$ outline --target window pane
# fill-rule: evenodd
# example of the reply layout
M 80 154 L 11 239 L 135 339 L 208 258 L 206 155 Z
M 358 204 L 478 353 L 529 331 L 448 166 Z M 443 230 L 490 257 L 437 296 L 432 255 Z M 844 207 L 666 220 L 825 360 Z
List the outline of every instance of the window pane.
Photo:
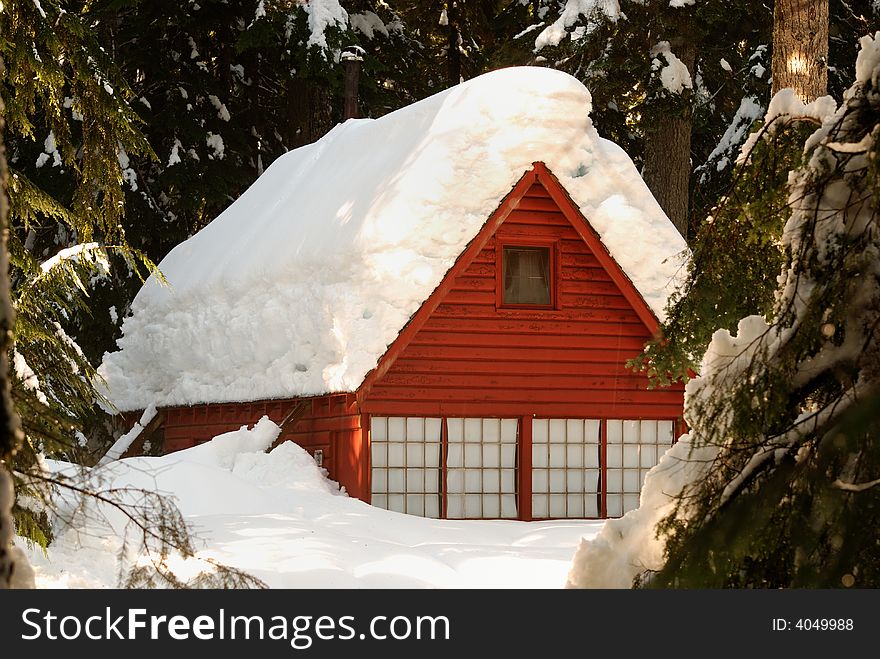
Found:
M 480 493 L 482 490 L 482 479 L 481 477 L 482 471 L 474 469 L 473 470 L 469 469 L 465 471 L 465 493 Z
M 425 508 L 425 517 L 440 518 L 440 499 L 436 495 L 431 497 L 426 497 Z
M 424 418 L 406 418 L 406 432 L 408 441 L 424 441 Z
M 551 517 L 595 517 L 599 516 L 600 486 L 600 421 L 593 419 L 533 419 L 532 484 L 533 502 L 538 502 L 538 507 L 532 509 L 532 518 L 537 519 Z M 540 431 L 545 443 L 534 444 L 534 438 Z M 617 444 L 616 449 L 620 452 L 622 446 Z
M 393 494 L 388 496 L 387 502 L 388 506 L 387 505 L 388 510 L 402 513 L 406 512 L 405 508 L 405 496 L 401 494 Z
M 447 518 L 462 518 L 465 516 L 464 503 L 464 495 L 448 495 L 447 500 Z
M 392 417 L 388 419 L 388 440 L 393 441 L 404 441 L 406 434 L 406 418 Z
M 545 518 L 549 516 L 548 501 L 548 496 L 544 494 L 533 494 L 532 501 L 532 511 L 533 517 L 540 518 Z
M 496 468 L 500 466 L 500 446 L 496 445 L 485 445 L 482 447 L 483 459 L 482 466 L 487 467 Z
M 515 518 L 518 516 L 516 495 L 511 494 L 501 494 L 501 517 L 506 518 Z
M 550 249 L 546 247 L 512 247 L 504 246 L 503 251 L 502 265 L 503 289 L 503 304 L 541 305 L 546 306 L 551 304 L 550 279 Z
M 440 443 L 430 443 L 425 445 L 425 466 L 434 468 L 439 467 L 440 449 Z
M 548 439 L 548 429 L 549 421 L 546 419 L 534 419 L 532 429 L 532 444 L 547 443 Z
M 533 467 L 546 467 L 548 464 L 548 450 L 546 446 L 537 446 L 533 445 L 532 450 L 532 463 Z
M 405 445 L 402 443 L 389 443 L 388 448 L 388 465 L 394 467 L 401 467 L 405 466 Z
M 410 443 L 406 443 L 406 454 L 407 466 L 414 467 L 419 467 L 424 466 L 424 457 L 425 449 L 424 444 Z

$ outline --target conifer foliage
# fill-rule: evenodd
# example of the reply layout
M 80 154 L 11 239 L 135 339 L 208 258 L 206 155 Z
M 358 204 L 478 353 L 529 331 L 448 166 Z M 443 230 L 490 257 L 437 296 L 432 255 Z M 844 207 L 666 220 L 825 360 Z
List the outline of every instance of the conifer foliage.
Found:
M 40 454 L 73 456 L 77 450 L 72 441 L 75 428 L 91 409 L 94 400 L 95 369 L 63 327 L 76 315 L 88 314 L 87 283 L 106 274 L 109 253 L 116 252 L 135 272 L 149 261 L 127 245 L 121 222 L 125 210 L 122 182 L 128 177 L 127 154 L 153 154 L 140 129 L 138 118 L 126 102 L 131 93 L 112 62 L 94 38 L 89 25 L 75 12 L 68 12 L 57 2 L 7 2 L 0 13 L 0 55 L 6 70 L 0 88 L 4 104 L 10 169 L 6 188 L 10 202 L 8 245 L 10 264 L 11 301 L 16 313 L 13 344 L 9 353 L 14 373 L 13 390 L 25 434 L 13 463 L 19 473 L 35 468 Z M 30 509 L 16 508 L 19 533 L 44 544 L 48 541 L 46 521 Z
M 646 344 L 640 356 L 629 362 L 630 367 L 645 372 L 653 386 L 667 386 L 674 381 L 687 381 L 697 367 L 716 329 L 723 328 L 733 331 L 740 318 L 754 313 L 772 317 L 777 276 L 785 258 L 780 246 L 781 233 L 789 215 L 787 179 L 789 172 L 803 164 L 803 141 L 815 130 L 817 121 L 813 117 L 787 113 L 772 118 L 765 126 L 756 128 L 760 138 L 752 142 L 734 169 L 730 193 L 722 199 L 702 225 L 691 245 L 692 252 L 685 283 L 669 297 L 666 317 L 657 336 Z M 731 281 L 744 282 L 741 286 L 731 287 Z
M 124 185 L 137 190 L 137 173 L 131 167 L 131 159 L 139 156 L 149 161 L 154 155 L 142 132 L 143 125 L 129 104 L 133 94 L 104 48 L 96 40 L 98 22 L 86 12 L 70 11 L 58 0 L 38 2 L 12 0 L 0 6 L 0 56 L 4 70 L 0 96 L 6 126 L 3 135 L 10 165 L 7 175 L 5 157 L 0 153 L 3 188 L 0 203 L 3 233 L 0 303 L 3 335 L 2 438 L 0 445 L 0 585 L 26 586 L 27 564 L 10 544 L 13 532 L 45 547 L 51 540 L 52 516 L 59 512 L 53 497 L 60 489 L 97 501 L 125 516 L 142 534 L 135 538 L 152 562 L 125 575 L 130 586 L 164 582 L 176 586 L 189 585 L 169 576 L 163 562 L 172 551 L 189 558 L 195 553 L 182 517 L 171 502 L 152 492 L 100 491 L 83 488 L 71 475 L 53 475 L 43 468 L 44 457 L 57 457 L 80 463 L 77 428 L 90 414 L 97 399 L 95 368 L 64 328 L 89 313 L 89 295 L 94 282 L 108 276 L 111 255 L 115 255 L 129 276 L 147 273 L 153 264 L 126 243 Z M 261 586 L 260 582 L 234 569 L 214 564 L 190 586 Z M 12 475 L 17 496 L 12 507 Z
M 701 376 L 687 385 L 686 415 L 695 449 L 710 447 L 717 454 L 700 479 L 692 482 L 658 532 L 668 534 L 666 566 L 648 582 L 659 587 L 826 587 L 875 586 L 880 580 L 880 551 L 874 534 L 863 532 L 880 524 L 880 427 L 876 413 L 880 399 L 880 159 L 880 32 L 864 38 L 856 66 L 856 83 L 846 94 L 844 104 L 806 140 L 803 161 L 789 180 L 789 216 L 781 233 L 785 259 L 774 302 L 772 323 L 757 315 L 740 320 L 736 337 L 723 329 L 716 332 L 702 363 Z
M 563 8 L 548 12 L 545 24 L 556 14 L 558 19 L 542 30 L 535 41 L 539 54 L 584 81 L 594 98 L 593 118 L 600 132 L 623 146 L 642 168 L 644 179 L 666 212 L 687 238 L 690 219 L 702 213 L 703 196 L 694 194 L 693 170 L 712 156 L 726 128 L 746 98 L 766 97 L 769 87 L 768 47 L 773 14 L 759 2 L 670 2 L 666 0 L 624 0 L 612 2 L 597 1 L 555 3 Z M 705 172 L 703 186 L 715 190 L 719 172 L 724 180 L 729 173 L 722 168 Z

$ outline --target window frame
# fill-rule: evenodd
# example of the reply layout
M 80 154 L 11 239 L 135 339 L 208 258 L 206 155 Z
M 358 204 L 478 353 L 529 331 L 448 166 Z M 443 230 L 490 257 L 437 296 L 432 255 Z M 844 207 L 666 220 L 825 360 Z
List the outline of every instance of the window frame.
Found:
M 559 256 L 559 240 L 552 240 L 530 239 L 496 239 L 496 309 L 533 311 L 538 310 L 560 310 L 558 284 L 560 279 L 559 266 L 561 260 Z M 521 303 L 504 303 L 504 252 L 505 248 L 520 248 L 531 249 L 540 248 L 547 249 L 549 253 L 549 274 L 550 304 L 545 305 Z
M 677 442 L 682 429 L 680 418 L 645 418 L 637 415 L 627 418 L 554 416 L 533 414 L 518 416 L 508 414 L 488 417 L 449 415 L 421 417 L 404 417 L 395 415 L 369 414 L 366 423 L 367 432 L 368 480 L 369 504 L 388 510 L 397 510 L 389 505 L 391 494 L 403 497 L 404 513 L 432 519 L 472 520 L 477 519 L 536 521 L 584 519 L 615 519 L 633 508 L 626 505 L 626 496 L 638 498 L 646 473 L 660 462 L 660 449 L 666 450 Z M 481 516 L 450 516 L 449 495 L 460 497 L 478 495 Z M 469 492 L 466 487 L 450 491 L 449 483 L 450 471 L 461 471 L 463 480 L 467 470 L 480 473 L 481 486 L 479 492 Z M 437 473 L 438 489 L 408 490 L 409 470 Z M 573 489 L 568 485 L 568 472 L 581 470 L 586 480 L 590 471 L 599 470 L 596 491 Z M 586 497 L 583 515 L 569 517 L 570 496 L 595 496 L 598 516 L 586 516 Z M 435 439 L 428 440 L 428 421 L 440 421 L 440 440 L 437 466 L 428 466 L 428 444 L 438 444 Z M 405 471 L 403 492 L 392 491 L 389 477 L 392 468 Z M 403 466 L 392 466 L 389 459 L 391 443 L 403 444 Z M 480 442 L 468 441 L 465 436 L 467 420 L 480 422 Z M 482 485 L 486 472 L 498 472 L 499 491 L 486 491 Z M 410 464 L 408 446 L 422 443 L 422 466 Z M 565 483 L 563 491 L 554 492 L 549 480 L 552 471 L 563 472 Z M 486 497 L 499 497 L 498 516 L 485 517 Z M 512 421 L 516 423 L 514 443 L 502 441 L 504 421 Z M 498 441 L 486 441 L 486 421 L 499 422 Z M 551 496 L 564 496 L 565 516 L 560 517 L 553 513 Z M 452 419 L 461 420 L 461 439 L 450 442 L 450 423 Z M 499 449 L 497 466 L 486 466 L 486 448 L 495 446 Z M 401 439 L 391 439 L 391 418 L 401 421 L 404 434 Z M 460 445 L 462 463 L 450 465 L 450 443 Z M 626 470 L 638 473 L 638 492 L 624 484 Z M 439 496 L 439 516 L 427 516 L 429 496 Z M 467 445 L 480 447 L 478 464 L 468 466 Z M 516 517 L 503 516 L 505 496 L 513 496 Z M 547 421 L 546 440 L 535 440 L 535 428 L 538 421 Z M 535 511 L 535 496 L 547 496 L 547 515 Z M 422 425 L 422 440 L 409 437 L 410 420 Z M 505 445 L 514 447 L 513 467 L 504 465 L 503 454 Z M 564 441 L 552 439 L 554 421 L 563 423 Z M 535 488 L 536 471 L 547 471 L 547 487 Z M 411 495 L 425 497 L 421 503 L 422 513 L 409 509 Z M 587 422 L 598 424 L 597 442 L 588 441 Z M 513 492 L 505 491 L 503 485 L 505 471 L 513 471 Z M 561 464 L 553 465 L 552 446 L 564 447 Z M 583 428 L 580 441 L 570 440 L 571 422 Z M 626 446 L 635 448 L 637 456 L 634 464 L 626 465 Z M 384 425 L 383 439 L 374 440 L 375 422 L 380 419 Z M 377 444 L 384 444 L 384 464 L 375 464 Z M 385 472 L 385 486 L 377 489 L 374 480 L 377 472 Z M 647 447 L 652 450 L 651 466 L 642 462 L 642 450 Z M 535 448 L 546 451 L 546 460 L 542 465 L 535 461 Z M 580 465 L 571 459 L 570 447 L 582 450 Z M 611 489 L 611 471 L 620 471 L 620 485 Z M 587 453 L 598 449 L 598 465 L 588 464 Z M 612 447 L 620 447 L 618 460 L 611 460 Z M 661 433 L 660 423 L 670 423 L 669 433 Z M 655 425 L 647 438 L 644 432 L 646 423 Z M 610 502 L 609 497 L 619 497 L 620 508 Z M 609 427 L 612 423 L 619 424 L 614 434 Z M 637 433 L 627 433 L 628 425 L 637 429 Z M 385 500 L 384 505 L 377 500 L 380 496 Z

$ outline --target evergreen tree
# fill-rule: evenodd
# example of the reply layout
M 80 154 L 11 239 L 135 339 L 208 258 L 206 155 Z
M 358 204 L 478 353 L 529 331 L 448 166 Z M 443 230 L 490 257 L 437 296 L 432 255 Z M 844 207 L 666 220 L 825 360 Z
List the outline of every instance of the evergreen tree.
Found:
M 828 53 L 828 93 L 839 100 L 855 78 L 854 65 L 858 51 L 860 37 L 874 33 L 880 26 L 880 3 L 869 0 L 829 0 Z
M 116 254 L 128 265 L 127 274 L 145 273 L 152 264 L 126 243 L 124 185 L 136 191 L 138 175 L 130 166 L 132 157 L 151 158 L 152 152 L 142 133 L 140 120 L 128 103 L 133 95 L 108 53 L 94 38 L 98 25 L 93 15 L 55 0 L 37 2 L 12 0 L 0 9 L 0 56 L 5 69 L 0 91 L 11 165 L 8 177 L 4 150 L 0 147 L 0 226 L 6 228 L 8 192 L 9 231 L 3 231 L 0 286 L 0 317 L 3 331 L 2 432 L 0 444 L 0 585 L 21 584 L 27 575 L 22 557 L 9 561 L 13 530 L 9 516 L 11 502 L 10 472 L 14 473 L 17 495 L 13 509 L 15 532 L 44 546 L 50 541 L 51 496 L 60 487 L 117 510 L 141 532 L 139 544 L 153 564 L 150 570 L 139 568 L 126 575 L 130 586 L 162 582 L 174 586 L 260 586 L 258 581 L 236 570 L 217 564 L 190 584 L 180 582 L 168 570 L 164 560 L 173 551 L 189 558 L 195 554 L 185 522 L 171 502 L 152 492 L 127 490 L 103 492 L 78 484 L 76 477 L 53 475 L 42 468 L 43 455 L 80 461 L 73 433 L 90 412 L 97 397 L 95 369 L 65 329 L 87 313 L 91 281 L 107 276 L 110 254 Z
M 125 176 L 124 153 L 152 154 L 138 127 L 138 118 L 125 102 L 130 91 L 79 15 L 51 0 L 44 3 L 8 2 L 0 13 L 0 55 L 6 68 L 0 89 L 5 108 L 10 169 L 6 187 L 10 201 L 8 244 L 10 260 L 11 301 L 16 313 L 10 357 L 14 368 L 13 390 L 25 435 L 12 463 L 20 474 L 36 468 L 39 453 L 71 456 L 78 448 L 71 442 L 78 420 L 90 412 L 94 399 L 95 369 L 63 327 L 76 312 L 85 312 L 86 281 L 104 275 L 108 252 L 116 251 L 135 268 L 148 263 L 127 246 L 121 223 L 124 207 L 122 184 Z M 30 510 L 16 505 L 18 532 L 45 545 L 48 540 L 46 521 Z
M 817 118 L 797 113 L 776 116 L 760 132 L 762 137 L 745 149 L 744 159 L 733 168 L 733 181 L 728 195 L 721 200 L 701 226 L 691 245 L 692 252 L 685 283 L 669 297 L 667 317 L 661 324 L 659 334 L 648 342 L 640 356 L 628 363 L 633 369 L 645 371 L 653 386 L 666 386 L 675 381 L 687 381 L 695 370 L 715 330 L 721 328 L 733 330 L 741 317 L 756 313 L 771 316 L 778 277 L 784 257 L 779 240 L 789 215 L 787 181 L 789 172 L 803 164 L 803 140 L 816 129 Z
M 97 0 L 89 5 L 88 17 L 102 44 L 132 86 L 131 108 L 137 113 L 149 144 L 153 146 L 158 158 L 127 154 L 124 227 L 129 242 L 158 263 L 169 250 L 198 231 L 226 208 L 283 152 L 316 140 L 342 118 L 343 52 L 357 52 L 363 59 L 359 97 L 362 116 L 378 116 L 416 99 L 404 80 L 416 77 L 409 72 L 421 49 L 399 17 L 381 2 L 366 0 L 337 4 L 330 0 L 322 4 L 332 10 L 326 23 L 313 21 L 308 3 L 260 1 L 180 3 L 163 0 Z M 67 327 L 92 363 L 99 363 L 104 353 L 113 349 L 124 317 L 141 281 L 119 266 L 103 279 L 91 281 L 90 314 L 79 316 Z
M 525 64 L 532 56 L 510 46 L 514 43 L 513 36 L 522 29 L 523 21 L 528 20 L 529 10 L 527 4 L 516 0 L 431 0 L 427 2 L 418 2 L 411 0 L 391 0 L 390 4 L 401 16 L 422 46 L 420 56 L 416 59 L 418 78 L 409 81 L 421 98 L 474 77 L 499 66 Z
M 744 161 L 737 166 L 730 165 L 753 121 L 764 115 L 766 104 L 756 92 L 746 98 L 719 146 L 697 173 L 700 177 L 698 187 L 707 193 L 706 202 L 715 204 L 692 241 L 692 256 L 685 285 L 671 297 L 660 335 L 647 344 L 641 356 L 631 365 L 645 368 L 655 385 L 666 385 L 672 380 L 686 381 L 698 365 L 715 329 L 734 330 L 739 319 L 752 313 L 772 317 L 777 276 L 784 258 L 781 246 L 782 231 L 788 216 L 786 180 L 790 171 L 803 164 L 803 139 L 815 129 L 820 107 L 815 108 L 813 116 L 779 116 L 761 129 L 764 138 L 750 145 Z M 866 2 L 858 11 L 847 3 L 831 2 L 831 30 L 833 55 L 830 80 L 832 88 L 839 88 L 842 74 L 854 78 L 857 40 L 847 29 L 854 27 L 880 26 L 880 7 L 872 11 Z M 725 187 L 727 192 L 718 200 L 717 193 Z M 725 173 L 731 173 L 732 179 L 728 185 Z M 743 282 L 732 288 L 729 281 Z
M 9 467 L 22 442 L 23 437 L 20 425 L 20 419 L 13 402 L 8 355 L 12 341 L 15 313 L 11 298 L 8 275 L 9 265 L 7 253 L 8 217 L 9 204 L 6 189 L 8 175 L 4 139 L 3 102 L 0 98 L 0 343 L 0 430 L 0 589 L 7 589 L 20 581 L 20 575 L 26 571 L 24 562 L 14 546 L 15 522 L 13 515 L 14 489 Z
M 666 0 L 623 0 L 618 2 L 559 3 L 559 18 L 539 34 L 535 42 L 539 52 L 583 81 L 594 96 L 594 120 L 600 133 L 619 143 L 641 166 L 646 183 L 679 230 L 687 237 L 691 217 L 699 216 L 702 209 L 690 207 L 692 163 L 703 163 L 716 147 L 729 119 L 766 79 L 761 60 L 769 40 L 770 12 L 762 5 L 742 1 L 722 3 L 671 3 Z M 746 88 L 737 81 L 744 78 L 749 81 Z
M 880 581 L 880 552 L 874 531 L 880 519 L 880 426 L 876 412 L 880 399 L 880 149 L 876 138 L 880 132 L 880 32 L 862 39 L 862 50 L 856 64 L 856 81 L 840 107 L 804 142 L 804 156 L 788 181 L 788 217 L 782 235 L 784 263 L 776 292 L 772 324 L 757 315 L 740 320 L 736 337 L 723 330 L 716 333 L 703 361 L 701 377 L 689 385 L 686 415 L 695 449 L 710 447 L 717 455 L 701 477 L 692 481 L 658 531 L 666 537 L 666 566 L 645 582 L 662 587 L 876 587 Z

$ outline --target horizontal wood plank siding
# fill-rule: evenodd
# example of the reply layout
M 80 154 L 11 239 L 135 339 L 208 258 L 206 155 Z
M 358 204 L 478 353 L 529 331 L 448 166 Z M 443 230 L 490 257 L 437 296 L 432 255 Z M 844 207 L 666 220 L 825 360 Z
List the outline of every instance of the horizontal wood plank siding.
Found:
M 451 289 L 384 375 L 376 380 L 362 404 L 363 412 L 381 415 L 536 415 L 573 417 L 675 418 L 681 415 L 682 387 L 648 391 L 646 377 L 627 370 L 624 363 L 637 355 L 650 335 L 646 326 L 593 253 L 540 183 L 535 183 L 476 257 L 458 273 Z M 558 308 L 547 310 L 497 308 L 496 271 L 498 243 L 557 241 Z
M 309 407 L 301 418 L 283 431 L 276 444 L 285 441 L 293 441 L 311 452 L 320 449 L 323 453 L 323 466 L 328 469 L 330 477 L 340 481 L 355 496 L 359 496 L 363 487 L 361 471 L 361 416 L 352 394 L 313 397 L 308 399 Z M 220 434 L 237 430 L 243 426 L 253 426 L 264 415 L 279 425 L 296 403 L 297 399 L 184 406 L 167 408 L 164 429 L 165 452 L 168 453 L 201 444 Z

